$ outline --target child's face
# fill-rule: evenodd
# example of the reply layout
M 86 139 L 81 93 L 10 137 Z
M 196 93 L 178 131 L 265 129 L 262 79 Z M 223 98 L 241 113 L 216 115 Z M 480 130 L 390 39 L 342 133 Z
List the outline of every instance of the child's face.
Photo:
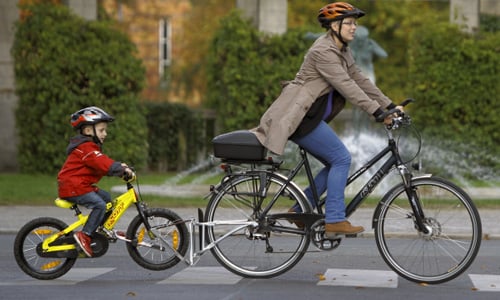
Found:
M 95 127 L 95 132 L 97 137 L 101 143 L 102 145 L 107 135 L 107 122 L 102 122 L 94 125 Z M 84 134 L 92 136 L 94 136 L 94 131 L 92 128 L 92 126 L 89 126 L 84 128 Z

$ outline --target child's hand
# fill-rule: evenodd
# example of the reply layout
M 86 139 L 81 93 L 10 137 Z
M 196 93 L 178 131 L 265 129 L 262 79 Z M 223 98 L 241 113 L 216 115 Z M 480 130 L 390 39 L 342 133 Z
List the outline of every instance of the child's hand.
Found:
M 122 164 L 122 165 L 125 169 L 124 168 L 124 173 L 122 177 L 125 181 L 129 182 L 135 180 L 135 176 L 136 176 L 134 171 L 129 167 L 125 164 Z

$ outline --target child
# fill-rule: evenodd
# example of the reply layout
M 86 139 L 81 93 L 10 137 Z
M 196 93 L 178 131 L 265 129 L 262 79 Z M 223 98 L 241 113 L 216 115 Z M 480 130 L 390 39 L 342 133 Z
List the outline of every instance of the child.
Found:
M 106 210 L 106 203 L 112 201 L 109 193 L 100 189 L 96 185 L 103 176 L 133 176 L 133 172 L 126 164 L 113 160 L 101 152 L 101 148 L 107 135 L 107 128 L 108 122 L 112 122 L 114 118 L 99 107 L 91 106 L 80 110 L 71 115 L 71 126 L 77 130 L 79 134 L 71 138 L 66 151 L 68 156 L 58 175 L 58 191 L 59 197 L 83 206 L 92 210 L 82 231 L 74 233 L 74 238 L 87 256 L 92 257 L 93 253 L 91 246 L 91 235 L 103 221 Z

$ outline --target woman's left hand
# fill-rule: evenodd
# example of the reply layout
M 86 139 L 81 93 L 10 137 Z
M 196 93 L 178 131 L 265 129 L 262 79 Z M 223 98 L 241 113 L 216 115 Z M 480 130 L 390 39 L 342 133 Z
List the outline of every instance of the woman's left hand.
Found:
M 393 118 L 398 116 L 398 113 L 393 113 L 395 114 L 388 115 L 384 120 L 384 124 L 386 125 L 390 125 L 392 124 L 392 120 Z M 402 106 L 396 106 L 395 108 L 399 110 L 402 113 L 404 113 L 404 107 Z

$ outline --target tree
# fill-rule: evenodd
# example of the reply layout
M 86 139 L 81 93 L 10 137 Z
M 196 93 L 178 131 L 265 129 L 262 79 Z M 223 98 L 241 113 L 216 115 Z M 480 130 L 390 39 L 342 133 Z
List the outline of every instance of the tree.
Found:
M 185 17 L 183 28 L 184 34 L 176 39 L 180 50 L 172 65 L 171 72 L 171 76 L 173 83 L 173 87 L 177 93 L 185 95 L 185 104 L 194 105 L 200 104 L 192 100 L 201 96 L 202 102 L 205 98 L 207 87 L 206 77 L 207 57 L 209 49 L 211 37 L 219 26 L 219 22 L 220 18 L 228 14 L 235 6 L 235 0 L 191 0 L 192 5 L 192 9 Z

